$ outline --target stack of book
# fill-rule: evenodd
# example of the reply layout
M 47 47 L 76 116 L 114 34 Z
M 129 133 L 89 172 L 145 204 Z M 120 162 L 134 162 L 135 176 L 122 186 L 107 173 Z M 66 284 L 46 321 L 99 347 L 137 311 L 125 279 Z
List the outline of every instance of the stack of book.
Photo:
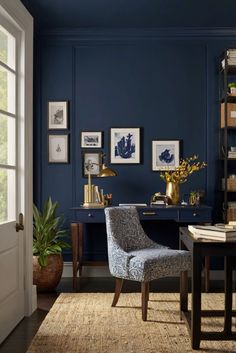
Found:
M 190 225 L 188 226 L 188 230 L 193 234 L 196 239 L 206 239 L 220 241 L 226 242 L 227 241 L 236 241 L 236 226 L 225 225 L 221 224 L 223 225 L 207 226 L 201 226 L 195 225 L 197 226 Z
M 236 151 L 228 151 L 228 158 L 236 158 Z
M 153 201 L 152 200 L 151 205 L 163 205 L 167 204 L 163 201 L 165 200 L 159 200 L 155 201 Z
M 147 207 L 147 204 L 145 203 L 120 203 L 119 206 L 122 207 L 131 207 L 129 206 L 136 207 Z
M 228 203 L 228 208 L 231 208 L 236 209 L 236 202 L 235 201 L 231 201 L 229 202 Z M 232 222 L 231 221 L 231 223 L 232 223 Z
M 232 66 L 236 65 L 236 49 L 231 49 L 227 50 L 228 65 Z M 221 62 L 223 70 L 225 67 L 225 60 L 224 58 Z

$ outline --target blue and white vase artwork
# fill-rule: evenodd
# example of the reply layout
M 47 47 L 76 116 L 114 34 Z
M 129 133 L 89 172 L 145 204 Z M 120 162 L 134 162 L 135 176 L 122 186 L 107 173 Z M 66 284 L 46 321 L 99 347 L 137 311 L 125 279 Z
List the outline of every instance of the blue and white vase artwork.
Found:
M 167 165 L 171 163 L 172 161 L 173 163 L 174 158 L 174 154 L 170 153 L 170 150 L 169 149 L 165 149 L 159 156 L 159 160 L 162 162 L 166 163 Z
M 132 157 L 135 152 L 135 145 L 133 141 L 132 140 L 133 135 L 129 133 L 128 134 L 127 136 L 123 136 L 118 140 L 116 145 L 115 148 L 115 157 L 116 157 L 120 156 L 121 158 L 128 159 L 132 158 Z

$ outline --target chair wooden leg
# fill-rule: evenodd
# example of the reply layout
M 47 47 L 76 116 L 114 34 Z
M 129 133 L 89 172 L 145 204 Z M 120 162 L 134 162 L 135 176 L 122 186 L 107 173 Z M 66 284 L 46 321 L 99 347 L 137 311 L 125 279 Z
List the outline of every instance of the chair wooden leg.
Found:
M 117 302 L 118 302 L 119 298 L 122 288 L 123 283 L 123 279 L 117 278 L 116 277 L 115 290 L 114 296 L 113 298 L 112 307 L 116 306 Z
M 149 301 L 150 285 L 150 282 L 148 282 L 147 287 L 147 301 Z
M 147 312 L 148 304 L 149 288 L 149 282 L 141 282 L 142 301 L 142 320 L 145 321 L 147 320 Z
M 182 271 L 180 274 L 180 318 L 182 321 L 182 312 L 187 312 L 188 310 L 188 271 Z

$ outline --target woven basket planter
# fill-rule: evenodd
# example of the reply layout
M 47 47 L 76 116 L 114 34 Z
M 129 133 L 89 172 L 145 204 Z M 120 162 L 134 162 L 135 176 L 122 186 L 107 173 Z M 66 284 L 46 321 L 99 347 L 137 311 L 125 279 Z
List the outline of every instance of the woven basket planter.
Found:
M 33 284 L 37 286 L 37 291 L 42 292 L 46 292 L 51 291 L 55 289 L 59 283 L 62 275 L 63 269 L 63 259 L 60 253 L 55 255 L 49 255 L 48 258 L 48 263 L 46 267 L 41 267 L 38 262 L 38 258 L 37 256 L 33 256 Z

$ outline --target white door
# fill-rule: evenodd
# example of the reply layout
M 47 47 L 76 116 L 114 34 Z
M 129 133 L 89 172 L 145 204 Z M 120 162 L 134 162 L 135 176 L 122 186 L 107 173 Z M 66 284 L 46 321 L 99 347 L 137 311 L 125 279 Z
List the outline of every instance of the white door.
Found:
M 25 102 L 25 78 L 24 65 L 25 61 L 24 50 L 24 34 L 15 23 L 10 21 L 0 13 L 0 344 L 26 314 L 26 296 L 28 298 L 26 278 L 26 265 L 27 245 L 26 247 L 27 236 L 23 226 L 18 224 L 18 232 L 16 228 L 20 213 L 24 214 L 27 213 L 26 186 L 26 175 L 25 150 L 30 147 L 32 151 L 32 146 L 27 146 L 28 137 L 25 134 L 26 111 Z

